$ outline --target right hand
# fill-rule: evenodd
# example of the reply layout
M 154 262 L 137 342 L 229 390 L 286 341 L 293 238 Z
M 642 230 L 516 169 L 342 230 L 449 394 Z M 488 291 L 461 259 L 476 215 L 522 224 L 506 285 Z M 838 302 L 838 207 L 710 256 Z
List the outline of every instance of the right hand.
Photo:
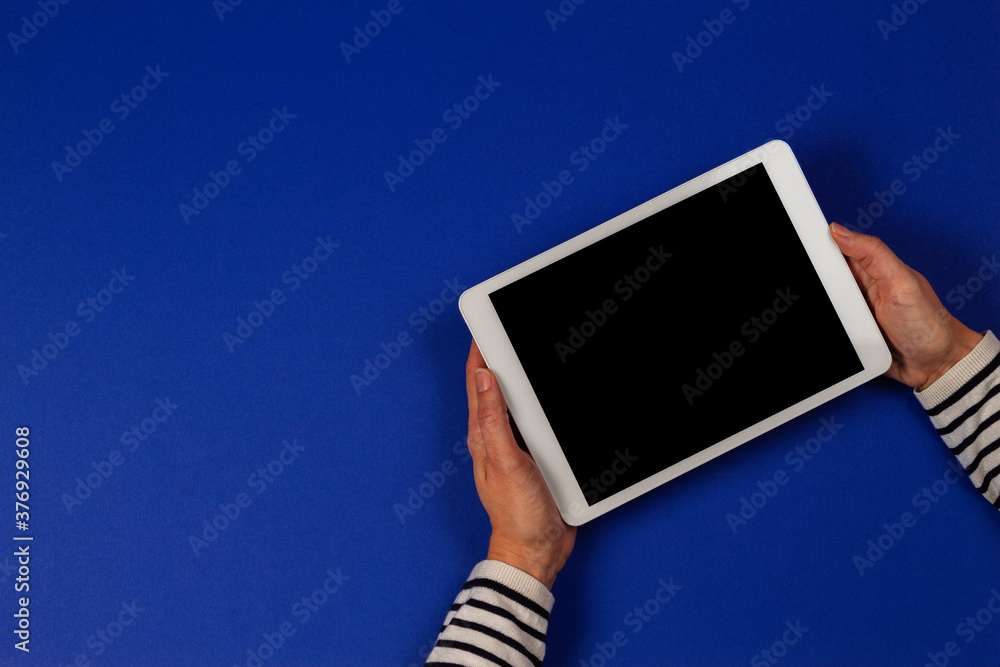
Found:
M 960 322 L 945 309 L 925 277 L 904 263 L 877 237 L 850 231 L 834 222 L 830 227 L 832 237 L 846 257 L 850 268 L 889 344 L 894 359 L 886 375 L 920 391 L 928 387 L 968 354 L 984 338 Z

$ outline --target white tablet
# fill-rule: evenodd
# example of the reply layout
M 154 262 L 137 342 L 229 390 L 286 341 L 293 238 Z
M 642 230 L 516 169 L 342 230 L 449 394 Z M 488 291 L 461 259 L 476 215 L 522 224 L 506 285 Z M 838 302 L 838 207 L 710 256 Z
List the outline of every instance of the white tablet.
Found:
M 775 140 L 647 202 L 463 292 L 460 310 L 489 367 L 494 371 L 520 434 L 540 469 L 567 524 L 580 525 L 887 371 L 891 355 L 789 146 Z

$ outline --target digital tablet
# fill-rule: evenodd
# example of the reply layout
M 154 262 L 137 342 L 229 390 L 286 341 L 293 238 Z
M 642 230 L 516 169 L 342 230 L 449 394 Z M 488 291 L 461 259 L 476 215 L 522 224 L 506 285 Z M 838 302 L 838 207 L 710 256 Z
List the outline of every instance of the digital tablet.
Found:
M 489 367 L 495 374 L 524 443 L 540 469 L 567 524 L 580 525 L 887 371 L 891 361 L 889 350 L 788 144 L 776 140 L 659 196 L 463 292 L 459 302 L 461 312 Z

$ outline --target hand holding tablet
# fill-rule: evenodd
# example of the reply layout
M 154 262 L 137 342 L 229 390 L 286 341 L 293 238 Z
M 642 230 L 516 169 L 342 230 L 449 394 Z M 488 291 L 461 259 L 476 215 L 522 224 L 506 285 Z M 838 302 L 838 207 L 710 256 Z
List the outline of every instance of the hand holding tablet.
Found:
M 888 349 L 788 146 L 774 141 L 464 292 L 460 307 L 481 352 L 501 386 L 509 408 L 567 524 L 579 525 L 886 371 L 891 360 Z
M 505 402 L 474 341 L 466 367 L 466 381 L 470 415 L 468 445 L 472 458 L 477 491 L 493 527 L 487 558 L 507 563 L 529 574 L 550 589 L 556 577 L 573 549 L 577 529 L 564 523 L 539 470 L 530 457 L 519 448 L 509 424 Z

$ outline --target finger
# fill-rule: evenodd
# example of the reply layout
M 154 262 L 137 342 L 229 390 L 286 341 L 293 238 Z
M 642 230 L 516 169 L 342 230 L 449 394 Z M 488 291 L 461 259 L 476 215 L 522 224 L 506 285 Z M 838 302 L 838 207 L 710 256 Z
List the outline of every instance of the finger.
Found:
M 476 370 L 478 413 L 479 427 L 483 437 L 486 454 L 487 471 L 490 467 L 509 470 L 522 464 L 527 460 L 515 441 L 508 418 L 507 407 L 495 377 L 488 369 Z
M 478 347 L 474 339 L 473 339 L 466 365 L 466 382 L 469 413 L 469 422 L 470 430 L 475 423 L 478 428 L 477 413 L 477 393 L 475 383 L 475 374 L 477 369 L 482 368 L 486 368 L 486 364 Z
M 470 350 L 469 363 L 474 363 L 477 368 L 481 367 L 485 369 L 486 364 L 481 352 L 474 338 L 471 343 Z
M 864 295 L 870 309 L 874 313 L 879 294 L 877 283 L 865 270 L 857 259 L 847 255 L 845 248 L 850 242 L 850 237 L 844 235 L 843 232 L 852 233 L 835 222 L 830 225 L 831 236 L 845 255 L 845 260 L 858 286 Z
M 908 267 L 877 237 L 851 231 L 836 223 L 832 223 L 830 227 L 832 236 L 845 256 L 855 259 L 863 270 L 878 283 L 886 282 L 906 271 Z
M 878 286 L 876 282 L 864 269 L 856 259 L 849 257 L 845 257 L 850 271 L 859 287 L 865 296 L 869 306 L 873 310 L 878 297 Z
M 475 377 L 476 370 L 485 367 L 485 362 L 474 339 L 471 345 L 468 359 L 466 365 L 466 380 L 469 416 L 467 445 L 474 461 L 478 465 L 484 458 L 484 443 L 479 424 L 478 411 L 478 402 Z

